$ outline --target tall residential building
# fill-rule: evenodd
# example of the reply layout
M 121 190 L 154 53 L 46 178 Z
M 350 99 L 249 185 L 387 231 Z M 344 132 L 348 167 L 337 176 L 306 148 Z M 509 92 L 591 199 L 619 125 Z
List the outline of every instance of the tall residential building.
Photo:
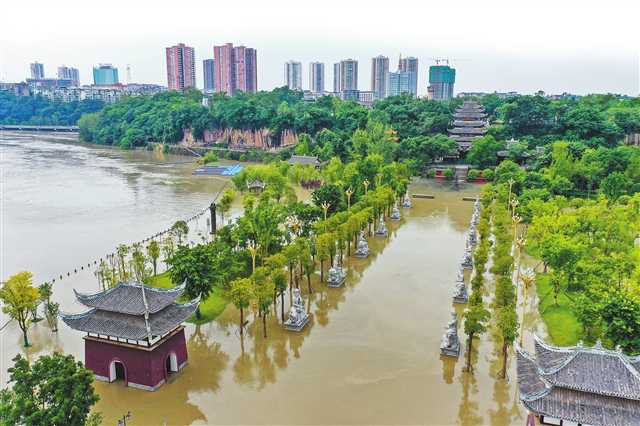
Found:
M 93 77 L 95 85 L 115 85 L 119 83 L 118 73 L 118 69 L 110 64 L 101 64 L 93 67 Z
M 341 92 L 358 90 L 358 61 L 353 59 L 346 59 L 338 62 L 338 71 L 337 75 L 338 81 L 338 88 L 337 92 Z M 334 73 L 336 69 L 334 65 Z M 334 89 L 335 87 L 335 79 L 334 81 Z M 334 79 L 336 78 L 335 74 Z
M 214 63 L 215 63 L 214 59 L 207 59 L 203 61 L 204 85 L 204 94 L 212 94 L 215 90 L 215 71 L 214 73 L 215 68 Z
M 387 88 L 387 81 L 389 73 L 389 60 L 386 56 L 379 55 L 379 56 L 372 58 L 371 73 L 371 90 L 373 93 L 374 99 L 382 99 L 386 96 Z
M 450 67 L 449 65 L 437 65 L 429 67 L 429 92 L 432 99 L 437 100 L 447 100 L 452 99 L 455 80 L 455 69 Z
M 168 89 L 171 90 L 183 91 L 188 88 L 196 88 L 195 65 L 195 56 L 193 47 L 189 47 L 182 43 L 180 43 L 174 46 L 166 48 L 166 61 L 167 73 Z
M 388 83 L 387 88 L 387 96 L 398 96 L 407 93 L 411 93 L 411 83 L 412 73 L 399 71 L 400 72 L 395 72 L 389 73 Z
M 310 62 L 309 74 L 310 90 L 314 93 L 323 93 L 325 89 L 324 80 L 324 63 L 318 62 Z
M 257 53 L 256 49 L 252 48 L 244 48 L 245 58 L 245 87 L 239 86 L 239 89 L 248 92 L 253 93 L 257 93 Z
M 233 95 L 235 88 L 235 64 L 233 44 L 228 43 L 220 46 L 214 46 L 214 67 L 215 88 L 216 92 L 224 92 L 229 95 Z
M 333 84 L 333 92 L 338 94 L 341 90 L 340 89 L 341 80 L 340 71 L 340 63 L 335 63 L 333 66 L 333 77 L 334 75 Z
M 418 66 L 418 59 L 414 57 L 410 57 L 404 58 L 400 57 L 398 67 L 398 72 L 406 72 L 410 73 L 410 77 L 409 88 L 408 92 L 414 95 L 412 96 L 417 96 L 418 78 L 419 73 Z
M 30 64 L 30 69 L 31 79 L 37 80 L 44 79 L 44 67 L 43 63 L 35 62 Z
M 302 90 L 302 80 L 301 76 L 302 72 L 302 67 L 301 62 L 291 60 L 285 63 L 284 72 L 285 76 L 285 84 L 289 89 L 294 90 Z
M 72 86 L 76 87 L 80 87 L 79 78 L 79 72 L 77 68 L 63 66 L 58 67 L 57 74 L 58 79 L 62 79 L 71 80 Z
M 242 46 L 234 47 L 232 43 L 228 43 L 220 46 L 214 46 L 214 70 L 215 92 L 224 92 L 232 96 L 237 90 L 249 92 L 257 92 L 257 53 L 255 49 Z

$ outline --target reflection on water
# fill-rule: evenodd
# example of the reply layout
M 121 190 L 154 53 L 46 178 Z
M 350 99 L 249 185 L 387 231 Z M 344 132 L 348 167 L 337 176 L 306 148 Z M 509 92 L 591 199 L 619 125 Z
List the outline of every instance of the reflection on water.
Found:
M 508 381 L 496 379 L 500 366 L 500 341 L 490 332 L 476 341 L 473 359 L 475 376 L 463 372 L 464 356 L 457 360 L 439 357 L 439 342 L 453 306 L 451 298 L 457 268 L 473 203 L 461 201 L 462 196 L 477 193 L 477 187 L 470 186 L 461 191 L 452 191 L 444 185 L 416 181 L 412 187 L 412 192 L 436 194 L 435 200 L 416 199 L 412 210 L 403 210 L 404 220 L 389 224 L 389 238 L 369 237 L 371 255 L 366 259 L 347 259 L 348 281 L 343 289 L 329 289 L 313 275 L 311 295 L 304 280 L 300 286 L 312 319 L 302 333 L 284 332 L 279 315 L 268 316 L 268 338 L 263 338 L 261 322 L 255 312 L 248 315 L 250 322 L 243 339 L 238 332 L 239 313 L 229 305 L 216 321 L 201 326 L 187 325 L 188 367 L 155 393 L 96 382 L 101 399 L 96 408 L 105 414 L 105 424 L 114 424 L 119 416 L 131 410 L 134 424 L 367 424 L 503 425 L 523 424 L 524 416 L 516 399 L 514 362 L 510 362 Z M 72 193 L 76 189 L 90 192 L 66 201 L 66 210 L 54 214 L 68 217 L 65 244 L 59 243 L 60 236 L 41 232 L 59 205 L 41 211 L 37 218 L 19 218 L 20 197 L 9 197 L 9 221 L 21 230 L 29 225 L 38 228 L 38 238 L 17 239 L 15 230 L 9 240 L 14 249 L 12 255 L 1 254 L 10 272 L 21 267 L 21 262 L 37 270 L 40 277 L 58 270 L 57 266 L 75 256 L 101 253 L 122 240 L 131 240 L 154 232 L 182 215 L 187 215 L 202 207 L 221 184 L 212 179 L 190 176 L 188 165 L 164 166 L 148 153 L 124 153 L 35 141 L 30 155 L 41 157 L 33 160 L 21 148 L 1 146 L 3 150 L 19 152 L 10 161 L 26 161 L 34 174 L 45 173 L 32 165 L 56 161 L 62 186 Z M 35 354 L 60 349 L 83 358 L 82 337 L 63 326 L 58 336 L 52 336 L 45 324 L 38 324 L 32 335 Z M 55 296 L 67 310 L 78 309 L 72 302 L 72 287 L 95 292 L 95 280 L 88 273 L 57 286 Z M 19 334 L 12 328 L 3 334 L 3 360 L 9 359 L 18 351 Z M 54 196 L 35 185 L 24 197 L 45 206 Z M 86 220 L 100 223 L 100 227 L 74 232 L 84 220 L 78 211 L 92 212 Z M 535 321 L 535 304 L 529 294 L 528 321 Z M 24 186 L 27 176 L 15 174 L 12 181 Z M 95 211 L 95 204 L 115 205 L 119 208 Z M 94 170 L 104 160 L 109 166 Z M 100 230 L 104 227 L 114 232 L 108 235 Z M 79 158 L 66 163 L 64 156 Z M 464 308 L 455 306 L 461 316 Z M 34 245 L 43 249 L 34 253 Z M 284 298 L 288 310 L 290 298 Z

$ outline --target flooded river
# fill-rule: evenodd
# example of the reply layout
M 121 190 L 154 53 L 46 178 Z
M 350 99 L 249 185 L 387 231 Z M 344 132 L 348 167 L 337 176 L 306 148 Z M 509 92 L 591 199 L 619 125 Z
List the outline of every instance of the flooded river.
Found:
M 269 316 L 267 340 L 262 337 L 261 323 L 252 321 L 244 340 L 238 335 L 238 311 L 231 305 L 210 325 L 186 325 L 189 366 L 156 392 L 146 392 L 116 384 L 95 383 L 101 399 L 95 408 L 104 414 L 105 424 L 112 425 L 126 412 L 132 412 L 131 425 L 244 424 L 415 424 L 448 425 L 523 425 L 526 417 L 516 398 L 515 363 L 510 361 L 508 381 L 496 379 L 501 363 L 498 343 L 491 332 L 476 342 L 475 375 L 462 372 L 464 360 L 441 359 L 438 347 L 445 326 L 454 307 L 451 297 L 473 203 L 462 201 L 463 196 L 477 194 L 479 187 L 470 185 L 456 192 L 449 185 L 418 181 L 413 183 L 411 192 L 435 194 L 435 199 L 415 199 L 412 210 L 403 210 L 403 221 L 391 224 L 388 238 L 369 238 L 371 253 L 368 259 L 348 259 L 348 281 L 343 289 L 328 289 L 314 277 L 312 294 L 301 288 L 313 319 L 301 334 L 283 331 L 276 316 Z M 65 272 L 62 280 L 55 283 L 54 298 L 64 311 L 77 312 L 83 309 L 75 303 L 72 290 L 97 291 L 97 282 L 91 270 L 72 271 L 112 251 L 118 243 L 140 240 L 205 207 L 226 182 L 210 177 L 191 177 L 191 167 L 182 157 L 162 157 L 146 152 L 127 152 L 26 138 L 20 139 L 6 137 L 0 141 L 2 177 L 2 278 L 23 269 L 33 270 L 37 284 Z M 30 357 L 59 350 L 84 358 L 82 335 L 61 324 L 56 336 L 41 322 L 32 329 Z M 22 352 L 18 327 L 11 323 L 2 332 L 2 382 L 6 382 L 6 369 L 14 355 Z M 527 320 L 529 331 L 536 324 L 535 301 L 530 295 Z M 194 235 L 206 230 L 205 216 L 190 225 Z

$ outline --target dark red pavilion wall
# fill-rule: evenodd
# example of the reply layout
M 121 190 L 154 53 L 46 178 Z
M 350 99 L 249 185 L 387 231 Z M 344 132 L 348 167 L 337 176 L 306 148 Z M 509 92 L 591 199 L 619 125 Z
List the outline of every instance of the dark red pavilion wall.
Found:
M 153 387 L 165 379 L 165 361 L 171 352 L 175 352 L 179 368 L 188 358 L 184 331 L 183 329 L 151 351 L 130 348 L 85 338 L 85 366 L 90 369 L 97 375 L 109 378 L 109 365 L 114 359 L 124 363 L 127 382 Z

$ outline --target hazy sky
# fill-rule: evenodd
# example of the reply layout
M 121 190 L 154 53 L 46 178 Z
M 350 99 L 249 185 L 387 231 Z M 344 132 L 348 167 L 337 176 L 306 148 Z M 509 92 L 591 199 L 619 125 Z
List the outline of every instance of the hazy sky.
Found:
M 548 93 L 570 92 L 575 93 L 612 92 L 638 95 L 640 83 L 640 0 L 568 0 L 421 0 L 352 1 L 344 0 L 304 1 L 300 0 L 188 1 L 107 0 L 103 1 L 2 0 L 0 8 L 0 81 L 20 81 L 28 76 L 30 61 L 44 62 L 46 76 L 54 77 L 60 64 L 78 67 L 82 84 L 92 83 L 91 68 L 96 63 L 112 63 L 118 67 L 121 81 L 126 82 L 126 65 L 130 63 L 133 82 L 147 82 L 167 85 L 164 47 L 182 42 L 195 48 L 198 85 L 202 88 L 202 60 L 213 56 L 213 45 L 229 42 L 258 48 L 258 85 L 261 90 L 283 85 L 283 63 L 291 58 L 303 62 L 303 87 L 308 89 L 308 63 L 315 60 L 325 62 L 325 87 L 332 90 L 332 63 L 351 57 L 359 60 L 359 89 L 370 90 L 370 58 L 379 54 L 390 57 L 390 71 L 395 71 L 399 54 L 419 57 L 419 93 L 426 94 L 428 67 L 435 58 L 450 58 L 457 71 L 456 91 L 515 91 L 531 93 L 541 89 Z

